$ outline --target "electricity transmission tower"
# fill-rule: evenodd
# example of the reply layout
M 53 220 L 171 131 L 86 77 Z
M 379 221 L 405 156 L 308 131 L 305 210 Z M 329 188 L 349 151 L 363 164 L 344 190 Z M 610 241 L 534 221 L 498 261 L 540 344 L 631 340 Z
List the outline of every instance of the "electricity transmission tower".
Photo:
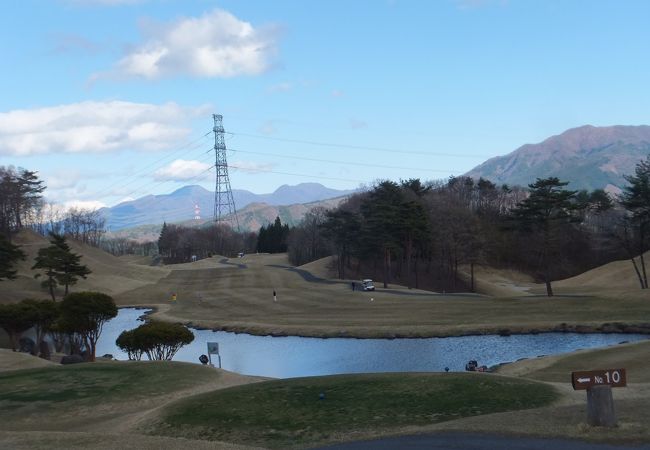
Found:
M 217 223 L 228 221 L 233 229 L 235 224 L 239 232 L 239 224 L 232 192 L 229 179 L 226 155 L 226 148 L 224 136 L 225 133 L 222 121 L 224 116 L 213 113 L 215 142 L 214 147 L 216 158 L 215 168 L 216 172 L 215 200 L 214 209 L 214 221 Z

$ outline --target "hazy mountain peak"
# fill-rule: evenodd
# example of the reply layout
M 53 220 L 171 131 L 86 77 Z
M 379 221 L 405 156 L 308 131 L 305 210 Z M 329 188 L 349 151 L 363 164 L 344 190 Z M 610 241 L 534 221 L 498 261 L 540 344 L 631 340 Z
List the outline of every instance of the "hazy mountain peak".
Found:
M 611 191 L 616 191 L 626 184 L 623 175 L 633 173 L 636 163 L 646 157 L 650 152 L 650 126 L 616 126 L 598 127 L 590 125 L 584 125 L 548 138 L 538 144 L 526 144 L 507 155 L 492 158 L 465 174 L 475 178 L 483 177 L 500 184 L 525 185 L 534 182 L 536 178 L 555 176 L 570 183 L 572 189 L 588 189 L 607 188 Z
M 204 219 L 212 217 L 214 206 L 214 192 L 197 185 L 189 185 L 180 188 L 169 194 L 144 197 L 117 205 L 111 208 L 101 209 L 107 219 L 107 225 L 111 231 L 148 224 L 160 224 L 164 221 L 172 223 L 193 220 L 196 216 L 195 205 L 199 205 L 199 218 Z M 294 186 L 282 185 L 271 194 L 257 194 L 244 190 L 233 189 L 233 196 L 237 210 L 241 210 L 252 203 L 258 203 L 273 206 L 304 204 L 343 196 L 355 192 L 350 190 L 337 190 L 328 188 L 318 183 L 302 183 Z

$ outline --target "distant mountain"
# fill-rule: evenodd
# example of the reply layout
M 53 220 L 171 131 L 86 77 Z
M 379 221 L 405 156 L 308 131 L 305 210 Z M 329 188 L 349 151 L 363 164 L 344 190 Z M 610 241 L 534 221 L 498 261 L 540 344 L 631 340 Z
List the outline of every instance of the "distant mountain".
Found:
M 102 208 L 102 212 L 107 221 L 107 228 L 112 231 L 152 224 L 161 224 L 167 222 L 175 223 L 193 219 L 195 215 L 195 204 L 199 207 L 201 218 L 209 219 L 213 216 L 214 208 L 214 192 L 209 191 L 197 185 L 183 187 L 169 194 L 161 195 L 150 195 L 134 200 L 122 203 L 110 208 Z M 328 188 L 318 183 L 303 183 L 295 186 L 283 185 L 271 194 L 257 194 L 244 190 L 233 190 L 234 201 L 237 209 L 243 213 L 243 209 L 247 206 L 254 203 L 263 203 L 269 206 L 283 206 L 309 203 L 348 195 L 354 192 L 353 190 L 337 190 Z
M 633 174 L 635 166 L 640 160 L 644 160 L 650 152 L 650 126 L 622 126 L 596 127 L 587 125 L 577 128 L 570 129 L 561 134 L 549 138 L 538 144 L 526 144 L 507 155 L 492 158 L 468 172 L 466 176 L 477 178 L 482 177 L 499 184 L 526 185 L 534 182 L 536 178 L 555 176 L 570 183 L 568 187 L 572 189 L 586 189 L 591 190 L 601 188 L 617 194 L 626 183 L 622 175 Z
M 282 223 L 292 226 L 297 225 L 308 211 L 316 207 L 323 207 L 327 209 L 332 209 L 339 205 L 346 197 L 342 196 L 336 198 L 301 204 L 285 205 L 271 205 L 264 203 L 251 203 L 237 211 L 241 231 L 258 231 L 260 227 L 273 222 L 276 217 L 280 217 Z M 163 223 L 158 223 L 113 230 L 108 233 L 108 238 L 126 238 L 142 242 L 157 240 Z M 191 227 L 199 227 L 207 224 L 213 220 L 209 218 L 202 218 L 176 222 L 181 225 Z

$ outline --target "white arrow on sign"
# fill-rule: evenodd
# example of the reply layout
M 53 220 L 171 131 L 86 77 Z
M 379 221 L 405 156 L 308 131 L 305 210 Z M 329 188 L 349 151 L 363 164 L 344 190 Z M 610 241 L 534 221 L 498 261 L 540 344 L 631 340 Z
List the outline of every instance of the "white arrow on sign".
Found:
M 592 380 L 590 379 L 592 378 L 578 378 L 577 381 L 579 383 L 586 383 Z

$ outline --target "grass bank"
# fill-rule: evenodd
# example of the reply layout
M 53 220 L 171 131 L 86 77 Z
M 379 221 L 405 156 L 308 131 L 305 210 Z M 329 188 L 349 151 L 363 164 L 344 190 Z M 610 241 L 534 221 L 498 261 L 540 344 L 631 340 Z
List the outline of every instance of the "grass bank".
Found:
M 217 391 L 186 399 L 168 405 L 159 418 L 147 427 L 147 433 L 234 442 L 276 448 L 298 447 L 328 442 L 397 432 L 406 426 L 421 426 L 471 416 L 540 407 L 552 403 L 559 395 L 547 384 L 483 374 L 364 374 L 305 378 L 271 381 Z M 319 399 L 322 392 L 326 398 Z
M 585 350 L 566 354 L 534 359 L 506 365 L 499 368 L 498 372 L 505 375 L 526 377 L 541 381 L 569 383 L 571 372 L 576 371 L 599 369 L 626 368 L 628 383 L 650 383 L 650 364 L 648 364 L 648 356 L 650 352 L 650 340 L 634 343 L 614 346 L 603 349 Z
M 43 430 L 86 429 L 96 423 L 143 412 L 175 399 L 182 393 L 194 394 L 193 389 L 204 387 L 212 390 L 230 374 L 193 364 L 170 362 L 99 362 L 37 369 L 17 370 L 0 374 L 0 430 Z

